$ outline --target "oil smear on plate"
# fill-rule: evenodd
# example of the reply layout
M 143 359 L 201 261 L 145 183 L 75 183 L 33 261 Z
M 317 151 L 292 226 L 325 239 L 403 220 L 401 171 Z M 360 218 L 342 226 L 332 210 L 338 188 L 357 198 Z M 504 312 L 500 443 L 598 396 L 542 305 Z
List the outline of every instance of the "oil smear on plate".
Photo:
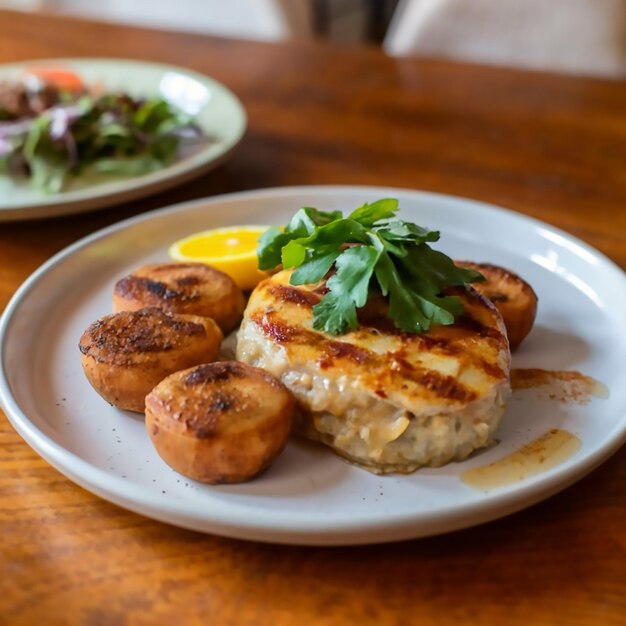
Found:
M 592 396 L 604 399 L 608 398 L 609 394 L 608 388 L 602 383 L 577 371 L 569 371 L 547 370 L 535 368 L 521 369 L 516 367 L 510 371 L 511 386 L 514 392 L 529 389 L 536 389 L 544 397 L 564 403 L 588 404 Z
M 570 432 L 559 429 L 553 429 L 527 444 L 518 450 L 488 465 L 467 470 L 461 476 L 461 480 L 467 485 L 479 490 L 484 491 L 507 486 L 546 471 L 564 462 L 578 451 L 581 446 L 581 440 Z
M 488 465 L 468 470 L 461 475 L 461 480 L 469 486 L 482 491 L 498 488 L 510 485 L 553 468 L 564 462 L 576 453 L 581 447 L 580 439 L 568 431 L 560 429 L 553 429 L 509 455 Z M 609 395 L 608 388 L 602 383 L 577 371 L 563 371 L 532 368 L 525 369 L 517 368 L 510 371 L 511 388 L 514 392 L 523 390 L 536 389 L 542 397 L 564 403 L 588 404 L 592 397 L 606 399 Z

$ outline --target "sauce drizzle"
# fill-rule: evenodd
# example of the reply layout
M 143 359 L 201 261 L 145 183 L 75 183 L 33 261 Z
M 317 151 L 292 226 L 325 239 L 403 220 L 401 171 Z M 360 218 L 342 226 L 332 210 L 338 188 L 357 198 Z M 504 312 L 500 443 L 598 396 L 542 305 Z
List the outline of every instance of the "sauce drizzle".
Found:
M 507 486 L 546 471 L 564 462 L 578 451 L 582 445 L 579 438 L 567 431 L 559 429 L 553 429 L 527 444 L 518 450 L 488 465 L 467 470 L 461 475 L 461 479 L 465 484 L 478 490 L 484 491 Z
M 544 395 L 553 400 L 565 403 L 571 402 L 579 404 L 588 404 L 592 396 L 605 399 L 609 396 L 608 388 L 598 381 L 577 371 L 569 371 L 547 370 L 535 368 L 523 369 L 511 369 L 510 376 L 511 386 L 514 391 L 528 389 L 541 388 Z

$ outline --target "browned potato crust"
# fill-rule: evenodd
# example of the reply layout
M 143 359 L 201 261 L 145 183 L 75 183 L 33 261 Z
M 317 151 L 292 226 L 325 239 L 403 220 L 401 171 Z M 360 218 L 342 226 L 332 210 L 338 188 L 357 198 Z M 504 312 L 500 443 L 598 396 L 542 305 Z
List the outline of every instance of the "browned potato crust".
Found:
M 214 319 L 225 334 L 235 328 L 241 319 L 244 307 L 244 299 L 241 290 L 229 276 L 214 268 L 201 263 L 170 263 L 146 265 L 116 282 L 113 298 L 113 311 L 136 310 L 147 307 L 158 307 L 170 313 L 197 315 Z
M 94 389 L 108 402 L 120 408 L 143 413 L 147 393 L 164 378 L 175 371 L 212 360 L 217 356 L 223 336 L 218 326 L 212 319 L 189 315 L 170 315 L 159 309 L 144 309 L 136 312 L 122 312 L 106 316 L 91 324 L 81 337 L 79 344 L 84 372 Z
M 146 398 L 146 428 L 161 458 L 176 471 L 195 480 L 211 484 L 240 482 L 252 478 L 267 468 L 284 447 L 291 429 L 295 405 L 294 397 L 281 382 L 266 371 L 235 361 L 225 361 L 197 366 L 171 375 L 156 386 Z
M 531 330 L 536 316 L 538 299 L 532 287 L 514 272 L 495 265 L 465 261 L 456 261 L 457 265 L 474 269 L 482 273 L 486 280 L 482 282 L 472 283 L 473 287 L 483 295 L 492 301 L 502 316 L 506 328 L 511 350 L 515 350 L 521 343 Z

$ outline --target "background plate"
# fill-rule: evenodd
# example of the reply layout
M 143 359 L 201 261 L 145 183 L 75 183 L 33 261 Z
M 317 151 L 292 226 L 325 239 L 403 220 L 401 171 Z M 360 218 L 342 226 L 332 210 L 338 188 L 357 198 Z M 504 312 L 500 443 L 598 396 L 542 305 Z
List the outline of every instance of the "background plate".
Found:
M 89 85 L 100 85 L 105 92 L 123 91 L 132 95 L 150 97 L 159 96 L 193 116 L 209 137 L 215 137 L 216 141 L 200 146 L 165 168 L 139 177 L 108 179 L 105 183 L 87 175 L 73 179 L 61 193 L 45 194 L 32 188 L 24 181 L 17 182 L 6 176 L 0 174 L 0 221 L 49 217 L 88 211 L 144 196 L 176 185 L 216 166 L 225 159 L 242 137 L 246 126 L 246 116 L 242 105 L 233 93 L 220 83 L 208 77 L 182 68 L 148 62 L 114 59 L 56 59 L 1 65 L 0 70 L 0 81 L 17 80 L 25 67 L 59 66 L 73 70 Z
M 0 399 L 14 427 L 37 452 L 72 480 L 106 499 L 150 517 L 197 530 L 248 539 L 305 544 L 351 544 L 397 540 L 445 532 L 483 522 L 519 510 L 566 487 L 599 464 L 623 443 L 626 430 L 626 388 L 621 382 L 626 344 L 626 280 L 623 272 L 592 248 L 549 226 L 511 212 L 465 199 L 397 189 L 357 187 L 300 187 L 241 193 L 191 202 L 135 218 L 96 233 L 58 254 L 26 281 L 9 304 L 0 324 Z M 324 448 L 293 441 L 266 474 L 251 483 L 213 487 L 187 480 L 165 465 L 152 447 L 140 417 L 111 408 L 90 387 L 81 370 L 77 339 L 90 322 L 110 311 L 112 290 L 116 280 L 142 263 L 167 259 L 166 248 L 172 241 L 195 231 L 232 224 L 284 223 L 299 206 L 349 210 L 373 198 L 399 197 L 404 218 L 443 231 L 439 248 L 455 257 L 504 264 L 524 276 L 537 291 L 540 303 L 536 326 L 513 360 L 514 366 L 580 370 L 608 385 L 610 398 L 593 400 L 586 406 L 542 400 L 530 391 L 512 398 L 501 426 L 498 445 L 466 461 L 406 475 L 378 477 L 345 463 Z M 564 464 L 523 482 L 488 492 L 476 491 L 460 481 L 462 471 L 500 458 L 554 427 L 567 429 L 582 439 L 582 448 Z

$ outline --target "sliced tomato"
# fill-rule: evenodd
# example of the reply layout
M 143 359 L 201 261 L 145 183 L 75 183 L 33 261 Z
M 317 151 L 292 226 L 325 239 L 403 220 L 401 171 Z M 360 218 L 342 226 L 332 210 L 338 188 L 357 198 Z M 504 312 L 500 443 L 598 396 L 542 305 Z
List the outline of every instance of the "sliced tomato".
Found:
M 75 73 L 65 68 L 52 66 L 41 66 L 39 67 L 29 67 L 25 69 L 24 74 L 35 76 L 44 82 L 52 84 L 61 90 L 70 91 L 82 91 L 86 87 L 80 77 Z

